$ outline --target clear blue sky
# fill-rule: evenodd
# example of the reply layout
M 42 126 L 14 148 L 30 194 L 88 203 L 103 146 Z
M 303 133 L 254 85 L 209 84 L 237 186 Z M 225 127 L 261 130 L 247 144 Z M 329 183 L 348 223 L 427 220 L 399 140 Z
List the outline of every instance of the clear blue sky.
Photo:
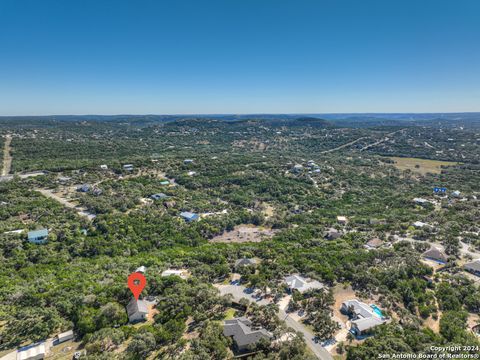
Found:
M 111 114 L 266 113 L 381 112 L 435 112 L 480 111 L 480 0 L 199 0 L 0 0 L 0 115 L 41 114 Z

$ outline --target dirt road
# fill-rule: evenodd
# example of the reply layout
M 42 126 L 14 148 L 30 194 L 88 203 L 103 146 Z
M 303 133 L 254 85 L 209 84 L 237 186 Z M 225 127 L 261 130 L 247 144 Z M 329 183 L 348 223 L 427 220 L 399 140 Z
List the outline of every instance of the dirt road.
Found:
M 11 153 L 11 144 L 12 138 L 9 134 L 5 136 L 5 140 L 3 154 L 3 166 L 1 176 L 6 176 L 10 173 L 11 169 L 11 164 L 12 160 Z

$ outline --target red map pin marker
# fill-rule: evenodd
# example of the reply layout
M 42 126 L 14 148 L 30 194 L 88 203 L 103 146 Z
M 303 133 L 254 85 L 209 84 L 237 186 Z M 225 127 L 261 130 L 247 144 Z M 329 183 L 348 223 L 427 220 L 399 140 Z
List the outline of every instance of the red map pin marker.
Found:
M 140 273 L 135 272 L 131 274 L 130 274 L 128 278 L 128 286 L 133 294 L 136 300 L 138 300 L 139 296 L 144 288 L 146 284 L 146 279 L 144 275 Z

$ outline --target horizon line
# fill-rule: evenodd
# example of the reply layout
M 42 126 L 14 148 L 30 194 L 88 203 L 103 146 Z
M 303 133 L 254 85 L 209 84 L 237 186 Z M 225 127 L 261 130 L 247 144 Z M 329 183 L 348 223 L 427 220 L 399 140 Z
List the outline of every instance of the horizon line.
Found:
M 35 117 L 76 116 L 152 116 L 250 116 L 281 115 L 287 115 L 291 116 L 306 115 L 393 115 L 416 114 L 422 115 L 435 114 L 445 115 L 454 114 L 480 114 L 480 110 L 478 111 L 461 111 L 439 112 L 329 112 L 287 113 L 277 113 L 273 112 L 257 113 L 173 113 L 169 114 L 167 113 L 163 114 L 157 113 L 123 113 L 114 114 L 116 113 L 102 114 L 98 113 L 70 114 L 36 114 L 34 115 L 30 114 L 18 115 L 0 115 L 0 118 L 7 117 Z

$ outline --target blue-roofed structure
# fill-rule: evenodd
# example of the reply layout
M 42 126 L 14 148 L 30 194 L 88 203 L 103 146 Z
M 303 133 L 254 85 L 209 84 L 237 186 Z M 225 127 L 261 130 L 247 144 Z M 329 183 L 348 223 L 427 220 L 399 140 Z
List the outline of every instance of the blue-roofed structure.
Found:
M 28 232 L 28 241 L 32 243 L 38 244 L 42 244 L 46 242 L 48 235 L 48 229 L 44 228 L 45 229 L 41 229 Z
M 184 221 L 190 222 L 195 221 L 199 219 L 199 215 L 194 213 L 188 212 L 181 212 L 179 216 L 186 220 Z

